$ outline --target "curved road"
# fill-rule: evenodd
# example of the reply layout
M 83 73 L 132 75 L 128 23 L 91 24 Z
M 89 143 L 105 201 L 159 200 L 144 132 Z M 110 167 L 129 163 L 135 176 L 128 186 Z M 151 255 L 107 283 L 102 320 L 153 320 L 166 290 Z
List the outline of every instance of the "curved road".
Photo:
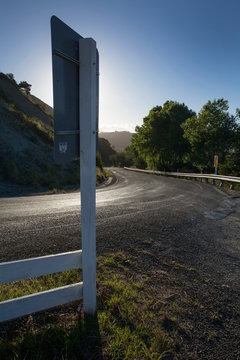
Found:
M 119 169 L 113 169 L 116 179 L 115 184 L 97 189 L 97 255 L 122 251 L 121 259 L 125 259 L 124 267 L 120 262 L 118 271 L 123 271 L 123 276 L 131 276 L 144 285 L 144 295 L 159 316 L 164 313 L 177 317 L 185 359 L 222 359 L 234 360 L 240 358 L 240 281 L 240 197 L 230 196 L 211 185 L 196 182 L 150 175 Z M 0 239 L 1 249 L 0 261 L 5 261 L 81 249 L 80 232 L 80 198 L 79 193 L 5 198 L 0 198 Z
M 167 258 L 197 269 L 217 278 L 224 283 L 234 282 L 239 287 L 239 259 L 240 251 L 239 198 L 231 197 L 213 186 L 196 182 L 156 176 L 132 172 L 122 169 L 113 169 L 116 179 L 115 184 L 97 189 L 97 254 L 138 247 L 139 243 L 150 239 L 155 242 L 156 252 Z M 10 260 L 74 250 L 81 248 L 80 239 L 79 193 L 5 198 L 0 199 L 0 230 L 1 252 L 0 261 L 6 261 Z

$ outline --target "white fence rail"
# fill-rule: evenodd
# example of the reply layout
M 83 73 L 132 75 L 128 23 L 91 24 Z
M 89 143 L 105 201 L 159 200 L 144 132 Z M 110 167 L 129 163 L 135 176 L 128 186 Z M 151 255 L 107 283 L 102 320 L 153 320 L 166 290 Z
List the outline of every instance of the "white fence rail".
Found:
M 159 171 L 149 170 L 145 170 L 134 168 L 130 168 L 124 167 L 126 170 L 139 172 L 153 174 L 167 176 L 183 177 L 188 178 L 197 178 L 201 179 L 203 178 L 208 179 L 219 180 L 223 183 L 225 181 L 229 182 L 233 184 L 238 183 L 240 184 L 240 177 L 229 176 L 221 175 L 208 174 L 194 173 L 189 173 L 171 172 Z
M 82 267 L 82 250 L 76 251 L 27 259 L 1 263 L 0 266 L 0 284 L 20 280 L 26 279 L 73 269 Z M 0 303 L 0 322 L 13 319 L 34 312 L 39 311 L 80 299 L 83 295 L 83 283 L 77 283 L 58 288 L 29 295 L 1 302 Z
M 83 283 L 77 283 L 72 285 L 69 285 L 51 290 L 41 292 L 30 295 L 9 300 L 0 303 L 0 320 L 1 322 L 12 319 L 46 309 L 80 299 L 82 296 L 82 291 Z

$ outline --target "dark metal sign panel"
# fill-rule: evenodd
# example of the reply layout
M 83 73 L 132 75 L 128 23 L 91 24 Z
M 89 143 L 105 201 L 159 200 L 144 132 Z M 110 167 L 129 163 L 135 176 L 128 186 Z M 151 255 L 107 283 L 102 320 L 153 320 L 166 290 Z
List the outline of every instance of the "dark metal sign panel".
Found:
M 56 163 L 66 163 L 79 158 L 80 149 L 79 138 L 79 91 L 79 67 L 79 39 L 83 38 L 54 15 L 51 20 L 52 54 L 53 80 L 53 95 L 54 117 L 54 158 Z M 96 85 L 96 106 L 97 110 L 96 125 L 96 132 L 98 135 L 99 79 L 99 55 L 97 50 L 96 57 L 97 62 Z
M 79 156 L 79 60 L 79 41 L 82 37 L 56 17 L 54 15 L 51 19 L 52 51 L 53 77 L 53 93 L 54 115 L 54 156 L 56 163 L 65 163 L 77 159 Z

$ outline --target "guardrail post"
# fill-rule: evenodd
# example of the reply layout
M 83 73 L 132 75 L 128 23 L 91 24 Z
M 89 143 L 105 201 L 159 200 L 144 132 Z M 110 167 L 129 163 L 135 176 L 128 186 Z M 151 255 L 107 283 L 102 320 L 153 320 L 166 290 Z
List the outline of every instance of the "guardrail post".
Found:
M 224 181 L 222 180 L 220 184 L 220 187 L 224 187 Z
M 230 188 L 230 190 L 234 190 L 235 186 L 235 183 L 231 183 Z

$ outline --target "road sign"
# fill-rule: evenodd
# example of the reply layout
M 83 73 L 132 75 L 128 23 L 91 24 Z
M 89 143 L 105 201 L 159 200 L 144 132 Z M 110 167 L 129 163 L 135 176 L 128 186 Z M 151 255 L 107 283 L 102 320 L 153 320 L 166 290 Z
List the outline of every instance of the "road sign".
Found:
M 82 37 L 65 24 L 59 19 L 54 16 L 51 19 L 52 53 L 53 81 L 54 126 L 54 156 L 56 163 L 65 163 L 78 158 L 79 154 L 79 49 L 78 42 Z
M 54 158 L 56 163 L 66 163 L 79 158 L 79 141 L 80 137 L 79 116 L 79 41 L 82 37 L 54 15 L 51 20 L 52 54 L 53 80 L 53 93 L 54 115 Z M 98 133 L 98 89 L 99 59 L 98 52 L 96 49 L 96 80 L 97 84 L 96 93 L 96 103 L 97 109 L 96 114 L 96 130 Z
M 55 161 L 58 163 L 64 163 L 76 159 L 80 156 L 81 214 L 82 254 L 83 284 L 83 303 L 84 311 L 89 314 L 94 314 L 96 311 L 96 141 L 98 129 L 98 91 L 99 57 L 96 47 L 96 43 L 93 39 L 89 38 L 84 39 L 55 16 L 51 18 L 52 41 L 53 73 L 54 107 L 54 147 Z
M 214 155 L 214 168 L 217 168 L 218 166 L 218 155 Z

